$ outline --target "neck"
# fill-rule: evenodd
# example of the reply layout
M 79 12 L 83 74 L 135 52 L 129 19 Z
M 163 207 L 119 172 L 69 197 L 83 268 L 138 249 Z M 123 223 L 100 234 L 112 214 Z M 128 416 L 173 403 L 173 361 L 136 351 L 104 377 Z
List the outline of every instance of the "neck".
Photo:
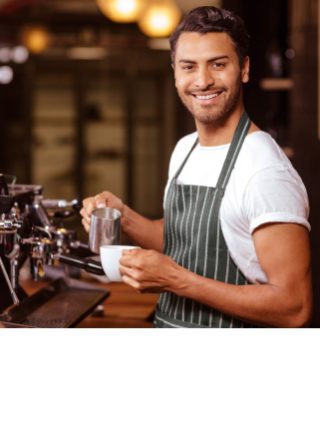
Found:
M 233 136 L 239 122 L 241 116 L 244 110 L 243 106 L 235 111 L 229 116 L 223 120 L 210 123 L 206 124 L 196 121 L 196 126 L 199 137 L 199 141 L 200 145 L 205 146 L 216 146 L 223 145 L 231 143 Z

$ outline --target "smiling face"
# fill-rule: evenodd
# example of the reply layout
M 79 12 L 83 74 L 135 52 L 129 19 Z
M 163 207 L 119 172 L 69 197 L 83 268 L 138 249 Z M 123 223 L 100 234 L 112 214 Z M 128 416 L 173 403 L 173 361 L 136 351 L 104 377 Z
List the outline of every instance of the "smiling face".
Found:
M 197 125 L 207 125 L 225 122 L 232 114 L 242 109 L 242 83 L 249 81 L 249 58 L 245 59 L 241 69 L 234 44 L 227 33 L 210 33 L 202 34 L 195 32 L 185 32 L 180 35 L 177 43 L 174 66 L 175 84 L 179 95 L 183 103 L 194 117 Z

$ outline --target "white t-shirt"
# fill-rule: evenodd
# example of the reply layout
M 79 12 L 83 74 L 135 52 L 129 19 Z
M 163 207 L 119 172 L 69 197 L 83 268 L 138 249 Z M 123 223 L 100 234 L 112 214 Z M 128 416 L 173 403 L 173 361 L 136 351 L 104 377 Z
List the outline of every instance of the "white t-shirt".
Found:
M 221 204 L 220 217 L 222 231 L 232 257 L 236 264 L 247 278 L 252 282 L 266 282 L 267 278 L 258 261 L 251 234 L 256 228 L 265 223 L 275 222 L 298 223 L 310 229 L 308 221 L 309 208 L 307 192 L 301 179 L 284 153 L 270 135 L 262 131 L 257 131 L 248 135 L 245 139 L 234 167 Z M 189 158 L 178 178 L 178 183 L 184 184 L 215 187 L 230 145 L 223 145 L 215 147 L 202 146 L 198 144 Z M 197 133 L 193 133 L 182 138 L 177 144 L 171 157 L 169 169 L 169 177 L 165 192 L 165 197 L 170 182 L 190 150 L 197 137 Z

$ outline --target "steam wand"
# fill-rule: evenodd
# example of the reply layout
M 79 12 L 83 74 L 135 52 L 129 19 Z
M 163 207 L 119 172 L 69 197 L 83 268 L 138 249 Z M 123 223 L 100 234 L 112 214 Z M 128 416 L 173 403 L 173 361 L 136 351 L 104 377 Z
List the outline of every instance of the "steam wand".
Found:
M 4 265 L 1 256 L 0 259 L 0 266 L 4 276 L 10 292 L 14 305 L 18 305 L 19 304 L 19 300 L 11 283 Z

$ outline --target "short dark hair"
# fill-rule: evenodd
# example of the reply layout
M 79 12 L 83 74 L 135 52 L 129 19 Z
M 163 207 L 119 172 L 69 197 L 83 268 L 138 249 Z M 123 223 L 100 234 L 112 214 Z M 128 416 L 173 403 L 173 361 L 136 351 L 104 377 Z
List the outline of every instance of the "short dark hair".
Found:
M 184 32 L 195 32 L 203 34 L 214 32 L 224 32 L 228 34 L 234 43 L 239 60 L 240 65 L 242 66 L 244 60 L 248 53 L 249 45 L 249 35 L 242 19 L 237 15 L 235 13 L 225 9 L 220 9 L 213 6 L 205 6 L 201 7 L 197 7 L 186 14 L 182 21 L 171 35 L 170 39 L 171 53 L 171 58 L 173 65 L 175 60 L 176 45 L 180 36 Z

